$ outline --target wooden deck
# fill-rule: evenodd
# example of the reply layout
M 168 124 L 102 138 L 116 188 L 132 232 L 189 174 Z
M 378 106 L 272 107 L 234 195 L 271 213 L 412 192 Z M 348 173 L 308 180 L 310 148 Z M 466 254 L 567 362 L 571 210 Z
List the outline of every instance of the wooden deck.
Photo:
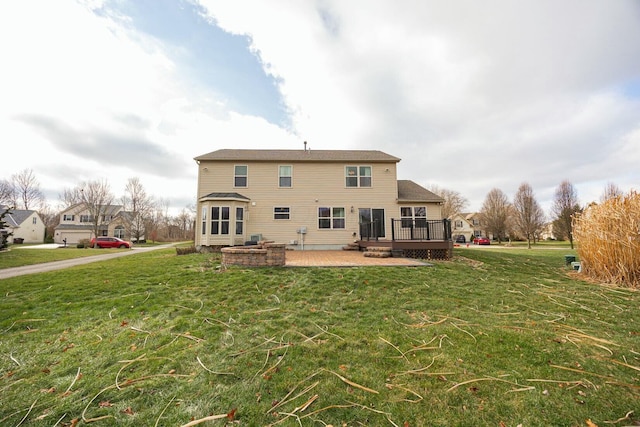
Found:
M 396 219 L 391 218 L 391 239 L 383 238 L 384 233 L 380 233 L 378 225 L 374 222 L 368 222 L 360 223 L 360 240 L 357 242 L 361 251 L 369 247 L 391 247 L 394 256 L 403 256 L 409 258 L 433 260 L 437 259 L 448 260 L 453 257 L 453 243 L 451 231 L 451 223 L 449 219 L 437 220 L 427 220 L 423 218 L 414 219 L 410 218 Z
M 433 260 L 437 259 L 442 260 L 447 260 L 451 259 L 453 252 L 453 241 L 449 240 L 388 240 L 381 239 L 377 240 L 359 240 L 357 243 L 362 251 L 369 247 L 391 247 L 392 251 L 402 251 L 404 257 L 418 259 L 422 259 Z

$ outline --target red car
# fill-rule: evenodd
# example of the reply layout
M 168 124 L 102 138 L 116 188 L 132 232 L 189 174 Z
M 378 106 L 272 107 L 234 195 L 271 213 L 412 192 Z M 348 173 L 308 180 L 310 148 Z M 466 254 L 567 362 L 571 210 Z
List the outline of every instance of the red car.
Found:
M 482 245 L 490 245 L 490 240 L 486 237 L 477 237 L 473 239 L 473 244 Z
M 97 239 L 93 238 L 90 243 L 90 247 L 105 248 L 131 248 L 131 243 L 115 237 L 98 237 Z

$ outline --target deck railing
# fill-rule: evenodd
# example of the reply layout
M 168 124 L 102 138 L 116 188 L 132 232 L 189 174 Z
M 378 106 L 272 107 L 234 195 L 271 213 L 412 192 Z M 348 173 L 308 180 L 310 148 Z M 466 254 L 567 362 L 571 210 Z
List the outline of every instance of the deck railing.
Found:
M 403 240 L 433 240 L 446 241 L 451 240 L 451 221 L 447 219 L 437 220 L 428 220 L 419 218 L 417 219 L 404 218 L 402 219 L 392 219 L 392 241 Z
M 405 218 L 403 219 L 391 219 L 392 241 L 405 240 L 413 241 L 430 240 L 448 241 L 452 239 L 451 226 L 451 221 L 447 219 L 439 220 L 413 219 Z M 377 232 L 379 228 L 375 222 L 362 222 L 360 225 L 360 240 L 373 241 L 385 236 L 379 236 Z

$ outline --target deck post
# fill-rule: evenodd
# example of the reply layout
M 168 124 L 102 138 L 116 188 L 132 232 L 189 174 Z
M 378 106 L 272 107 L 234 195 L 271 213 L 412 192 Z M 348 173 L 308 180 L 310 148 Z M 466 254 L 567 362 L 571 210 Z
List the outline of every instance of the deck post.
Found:
M 391 226 L 392 235 L 392 241 L 395 241 L 395 221 L 392 217 L 391 220 L 392 228 Z

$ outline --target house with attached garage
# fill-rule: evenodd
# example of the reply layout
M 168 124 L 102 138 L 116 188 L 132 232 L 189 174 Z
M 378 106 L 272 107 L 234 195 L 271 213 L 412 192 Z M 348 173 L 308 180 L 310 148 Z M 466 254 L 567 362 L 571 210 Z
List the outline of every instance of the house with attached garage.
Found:
M 9 238 L 15 243 L 43 243 L 45 236 L 45 225 L 37 211 L 31 210 L 10 209 L 4 220 L 6 224 L 5 232 L 13 234 Z M 4 212 L 8 207 L 0 204 L 0 212 Z
M 305 150 L 275 150 L 221 149 L 195 158 L 198 168 L 196 229 L 195 244 L 200 249 L 248 245 L 263 239 L 286 244 L 289 249 L 303 250 L 316 249 L 341 249 L 348 246 L 361 249 L 371 246 L 387 246 L 427 258 L 438 250 L 441 258 L 447 258 L 452 248 L 450 224 L 441 214 L 443 199 L 412 181 L 397 179 L 397 166 L 401 159 L 380 151 L 368 150 L 308 150 L 305 143 Z
M 93 238 L 93 218 L 87 206 L 82 203 L 78 203 L 67 208 L 60 213 L 59 225 L 54 230 L 54 243 L 60 243 L 75 244 L 81 241 Z M 130 222 L 130 213 L 126 212 L 122 205 L 106 205 L 99 209 L 100 213 L 98 225 L 98 236 L 95 237 L 107 236 L 120 238 L 124 240 L 130 240 L 131 236 L 129 224 Z

